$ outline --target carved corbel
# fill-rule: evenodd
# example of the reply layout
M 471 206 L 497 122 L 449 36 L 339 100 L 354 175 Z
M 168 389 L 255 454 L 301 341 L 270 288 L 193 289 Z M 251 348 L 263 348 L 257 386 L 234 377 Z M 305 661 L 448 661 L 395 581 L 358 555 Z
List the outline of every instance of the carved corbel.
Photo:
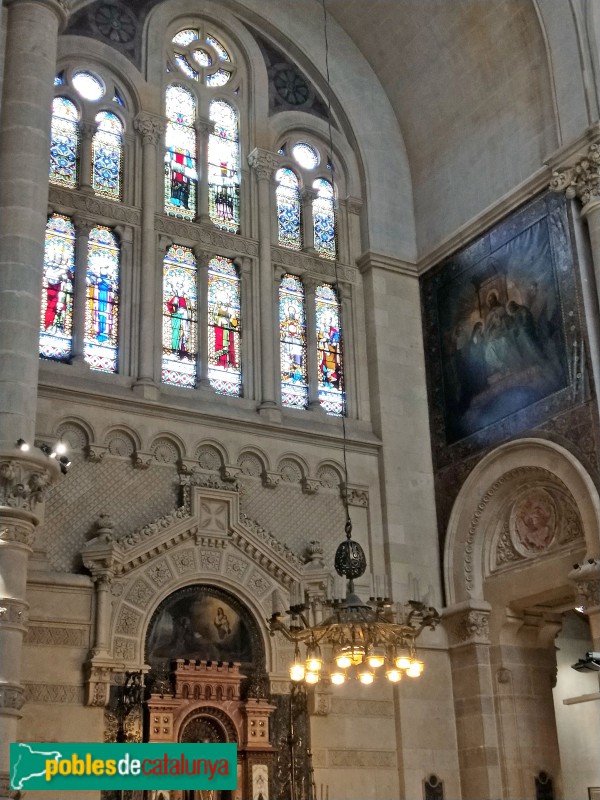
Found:
M 467 601 L 445 609 L 442 615 L 443 625 L 447 632 L 450 646 L 452 647 L 469 644 L 490 644 L 489 620 L 491 612 L 491 605 L 485 601 Z
M 267 488 L 275 489 L 280 483 L 281 477 L 280 473 L 265 470 L 262 474 L 262 479 L 263 485 Z
M 86 449 L 86 455 L 88 460 L 95 463 L 100 463 L 108 451 L 108 449 L 106 446 L 90 443 Z
M 238 478 L 242 471 L 240 467 L 233 465 L 223 465 L 220 471 L 222 480 L 228 482 L 232 483 L 236 483 Z
M 600 610 L 600 559 L 595 559 L 591 558 L 580 564 L 575 565 L 569 576 L 569 580 L 574 584 L 577 592 L 577 599 L 576 604 L 584 609 L 586 613 Z
M 317 493 L 321 487 L 321 481 L 318 479 L 306 477 L 302 479 L 302 491 L 306 494 L 312 495 Z
M 141 451 L 136 451 L 133 456 L 133 467 L 136 469 L 148 469 L 155 461 L 154 454 Z

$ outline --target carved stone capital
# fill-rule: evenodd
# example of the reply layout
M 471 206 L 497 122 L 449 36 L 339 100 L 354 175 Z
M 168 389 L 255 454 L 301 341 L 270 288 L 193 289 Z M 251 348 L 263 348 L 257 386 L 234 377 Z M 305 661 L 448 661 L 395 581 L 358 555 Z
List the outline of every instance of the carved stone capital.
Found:
M 95 133 L 96 133 L 97 127 L 95 124 L 88 122 L 81 122 L 79 125 L 80 132 L 83 139 L 91 140 Z
M 346 203 L 346 207 L 349 213 L 358 215 L 361 212 L 363 204 L 362 200 L 356 197 L 348 196 L 345 201 Z
M 24 601 L 0 597 L 0 630 L 9 628 L 26 631 L 28 619 L 29 604 Z
M 140 135 L 144 145 L 150 145 L 157 146 L 160 138 L 165 132 L 165 121 L 160 117 L 145 112 L 137 115 L 134 121 L 134 128 Z
M 564 192 L 567 198 L 572 199 L 576 197 L 586 206 L 593 201 L 600 201 L 600 144 L 594 143 L 589 145 L 587 154 L 572 166 L 553 171 L 549 189 L 556 192 Z
M 303 493 L 311 495 L 317 493 L 321 487 L 321 481 L 317 479 L 308 477 L 302 479 L 302 489 Z
M 92 229 L 96 224 L 93 220 L 79 213 L 77 213 L 73 216 L 73 220 L 75 224 L 77 237 L 88 237 Z
M 600 559 L 590 559 L 580 565 L 577 565 L 569 575 L 570 581 L 574 583 L 577 593 L 577 605 L 583 607 L 586 612 L 600 609 Z
M 269 180 L 273 174 L 281 165 L 281 158 L 276 154 L 260 148 L 256 148 L 248 155 L 248 164 L 255 172 L 260 180 Z
M 482 602 L 476 605 L 470 602 L 445 609 L 442 616 L 442 622 L 448 634 L 449 643 L 451 647 L 467 644 L 490 644 L 489 627 L 489 620 L 491 609 L 488 603 Z
M 311 205 L 314 199 L 318 198 L 318 190 L 314 189 L 310 187 L 305 187 L 300 194 L 302 203 L 307 205 Z
M 202 118 L 197 120 L 195 127 L 199 137 L 207 138 L 210 134 L 214 132 L 215 125 L 214 121 L 209 120 Z
M 13 712 L 16 714 L 22 707 L 24 703 L 24 689 L 17 684 L 7 683 L 0 683 L 0 711 L 4 711 L 9 713 Z
M 107 706 L 110 696 L 110 687 L 112 678 L 113 666 L 106 664 L 100 664 L 89 661 L 84 665 L 85 683 L 85 701 L 87 706 L 102 707 Z
M 275 489 L 280 483 L 281 477 L 280 473 L 268 471 L 265 470 L 262 475 L 263 485 L 267 488 Z
M 60 472 L 58 464 L 46 457 L 9 455 L 5 453 L 0 453 L 0 520 L 4 515 L 2 509 L 11 509 L 28 512 L 35 515 L 37 508 L 44 500 L 47 489 Z

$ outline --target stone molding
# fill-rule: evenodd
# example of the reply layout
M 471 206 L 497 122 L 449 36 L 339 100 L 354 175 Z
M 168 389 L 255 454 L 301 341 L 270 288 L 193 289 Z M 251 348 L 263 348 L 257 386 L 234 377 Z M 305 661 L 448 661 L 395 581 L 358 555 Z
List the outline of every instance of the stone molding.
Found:
M 163 214 L 156 214 L 155 219 L 155 228 L 158 232 L 177 239 L 183 238 L 199 244 L 212 256 L 217 254 L 234 258 L 238 256 L 258 257 L 258 245 L 256 241 L 216 229 L 212 224 L 208 225 L 171 218 Z
M 569 580 L 575 585 L 577 593 L 577 605 L 583 606 L 587 613 L 594 611 L 600 610 L 600 559 L 588 559 L 585 563 L 575 566 L 569 575 Z
M 402 260 L 397 259 L 383 254 L 376 253 L 372 251 L 367 251 L 360 256 L 357 260 L 357 265 L 360 272 L 362 274 L 373 269 L 379 269 L 388 271 L 414 278 L 418 278 L 418 271 L 417 264 Z
M 309 278 L 314 278 L 316 282 L 326 279 L 330 282 L 336 280 L 336 267 L 333 261 L 321 258 L 313 254 L 289 250 L 281 247 L 272 246 L 272 260 L 274 267 L 287 271 L 292 269 L 304 278 L 306 272 Z M 341 282 L 347 282 L 351 284 L 357 284 L 359 280 L 358 270 L 352 266 L 337 262 L 337 279 Z
M 23 687 L 24 691 L 24 699 L 26 703 L 43 704 L 61 704 L 82 705 L 84 700 L 84 687 L 79 685 L 24 683 Z
M 270 180 L 273 174 L 282 164 L 282 158 L 277 154 L 267 150 L 257 147 L 252 150 L 248 157 L 248 163 L 252 170 L 256 173 L 259 180 Z
M 68 21 L 70 13 L 70 7 L 69 0 L 30 0 L 30 1 L 47 8 L 54 12 L 58 18 L 59 22 L 59 31 L 65 27 Z M 18 3 L 20 5 L 22 4 L 22 0 L 5 0 L 4 5 L 8 8 Z
M 445 609 L 442 613 L 442 622 L 448 634 L 449 646 L 453 647 L 470 644 L 479 644 L 490 645 L 489 619 L 491 612 L 491 605 L 484 600 L 477 603 L 470 601 Z
M 96 224 L 109 223 L 107 224 L 120 223 L 141 226 L 141 210 L 136 208 L 119 203 L 108 201 L 95 196 L 62 187 L 50 186 L 49 191 L 48 203 L 51 211 L 55 210 L 72 216 L 78 212 L 85 214 L 93 215 Z
M 78 647 L 83 648 L 87 646 L 89 633 L 87 628 L 81 627 L 68 627 L 48 625 L 47 623 L 36 622 L 29 625 L 29 627 L 24 639 L 24 644 L 37 646 L 68 647 Z
M 397 754 L 395 750 L 355 750 L 329 749 L 327 752 L 327 766 L 330 768 L 382 768 L 397 769 Z

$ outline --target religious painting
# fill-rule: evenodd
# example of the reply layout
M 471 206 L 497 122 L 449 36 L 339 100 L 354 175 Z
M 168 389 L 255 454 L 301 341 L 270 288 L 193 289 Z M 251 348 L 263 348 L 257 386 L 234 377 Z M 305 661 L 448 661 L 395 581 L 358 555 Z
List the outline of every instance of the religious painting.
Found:
M 240 281 L 236 267 L 230 259 L 218 256 L 210 260 L 208 270 L 208 341 L 209 381 L 217 393 L 238 397 L 241 393 L 240 343 L 241 325 Z
M 294 408 L 306 408 L 308 404 L 308 388 L 306 354 L 306 326 L 303 285 L 299 278 L 293 275 L 287 274 L 282 277 L 279 292 L 280 355 L 281 361 L 281 383 L 282 405 Z
M 252 624 L 238 602 L 226 592 L 207 586 L 190 586 L 180 590 L 166 598 L 156 611 L 149 625 L 146 642 L 146 660 L 154 670 L 162 671 L 175 659 L 249 663 L 253 661 L 256 637 Z
M 536 488 L 525 492 L 515 503 L 511 511 L 510 522 L 511 538 L 518 552 L 522 555 L 532 555 L 546 551 L 554 541 L 557 531 L 557 510 L 552 496 L 542 488 Z
M 536 409 L 533 418 L 542 416 L 541 402 L 567 388 L 571 382 L 572 364 L 579 344 L 569 340 L 569 329 L 572 335 L 574 311 L 570 313 L 565 303 L 573 304 L 573 260 L 568 217 L 564 199 L 556 195 L 547 195 L 532 202 L 443 263 L 423 280 L 422 288 L 432 406 L 438 414 L 432 427 L 443 432 L 443 444 L 447 446 L 495 426 L 506 434 L 506 420 L 526 409 Z M 435 444 L 442 445 L 441 434 Z
M 343 413 L 344 405 L 341 328 L 340 323 L 339 302 L 334 288 L 328 284 L 323 284 L 316 287 L 315 293 L 316 311 L 316 324 L 318 368 L 318 380 L 319 398 L 322 408 L 329 414 L 338 416 Z

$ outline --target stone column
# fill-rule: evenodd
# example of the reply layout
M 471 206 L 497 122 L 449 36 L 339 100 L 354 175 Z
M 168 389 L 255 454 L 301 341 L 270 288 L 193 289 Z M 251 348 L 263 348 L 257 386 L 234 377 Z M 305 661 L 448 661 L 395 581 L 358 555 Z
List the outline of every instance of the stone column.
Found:
M 208 152 L 209 136 L 214 130 L 214 122 L 205 119 L 201 119 L 197 121 L 195 128 L 197 135 L 197 151 L 198 155 L 197 164 L 197 169 L 199 178 L 198 182 L 197 197 L 197 210 L 196 221 L 203 223 L 210 223 L 209 208 L 208 175 Z
M 471 601 L 444 610 L 443 616 L 444 626 L 448 632 L 452 670 L 454 703 L 455 707 L 460 775 L 463 800 L 478 800 L 503 796 L 499 747 L 494 698 L 494 685 L 490 657 L 489 619 L 491 608 L 486 601 L 475 602 Z
M 88 254 L 89 233 L 95 225 L 92 221 L 76 214 L 74 221 L 76 232 L 76 250 L 73 295 L 73 313 L 72 352 L 71 359 L 73 363 L 86 365 L 84 350 L 86 303 L 87 286 L 86 277 Z
M 155 340 L 157 283 L 155 218 L 158 189 L 158 169 L 157 146 L 166 129 L 163 118 L 147 113 L 141 113 L 135 119 L 134 126 L 142 138 L 143 157 L 142 162 L 142 223 L 141 256 L 142 268 L 140 310 L 139 354 L 138 377 L 133 389 L 147 399 L 158 399 L 158 388 L 156 380 L 155 351 L 157 344 Z
M 17 740 L 17 723 L 23 700 L 21 684 L 21 655 L 27 608 L 26 597 L 27 563 L 45 489 L 58 472 L 58 465 L 44 456 L 15 449 L 15 442 L 21 438 L 33 445 L 37 399 L 39 320 L 45 232 L 48 197 L 48 172 L 52 98 L 59 26 L 67 20 L 67 5 L 61 0 L 6 0 L 7 32 L 2 116 L 0 122 L 0 610 L 0 790 L 0 800 L 9 798 L 9 743 Z
M 119 289 L 118 328 L 118 354 L 117 369 L 119 374 L 130 375 L 131 355 L 132 345 L 131 328 L 133 297 L 133 245 L 134 229 L 128 225 L 120 224 L 113 227 L 119 238 L 120 248 L 120 259 L 119 270 L 120 276 Z
M 355 327 L 353 317 L 352 288 L 351 284 L 343 282 L 338 282 L 337 289 L 340 306 L 340 320 L 342 336 L 342 368 L 345 403 L 345 412 L 347 417 L 354 418 L 358 417 L 356 396 L 358 391 L 355 365 L 354 342 L 353 334 Z
M 301 214 L 302 236 L 302 250 L 313 253 L 315 252 L 314 241 L 314 230 L 312 206 L 314 200 L 318 194 L 317 190 L 310 188 L 306 188 L 301 191 Z
M 324 413 L 319 400 L 318 383 L 318 346 L 316 330 L 316 314 L 315 293 L 318 280 L 312 276 L 302 279 L 305 295 L 306 339 L 307 347 L 307 368 L 308 390 L 308 408 L 312 411 Z
M 93 194 L 92 179 L 92 143 L 93 137 L 96 131 L 96 125 L 88 122 L 84 122 L 79 125 L 80 136 L 79 185 L 82 191 L 89 194 Z
M 194 252 L 197 260 L 197 296 L 198 300 L 197 323 L 197 340 L 198 346 L 196 384 L 197 388 L 206 390 L 211 388 L 209 377 L 208 317 L 208 268 L 209 262 L 213 255 L 200 248 L 195 248 Z
M 254 393 L 253 344 L 254 340 L 252 322 L 254 316 L 253 311 L 253 304 L 254 294 L 252 290 L 252 260 L 248 257 L 237 257 L 235 262 L 240 278 L 241 320 L 241 347 L 240 351 L 242 367 L 242 396 L 248 398 L 254 397 Z
M 276 399 L 275 374 L 273 366 L 275 361 L 275 353 L 273 332 L 276 320 L 273 298 L 273 273 L 271 257 L 271 200 L 272 188 L 271 177 L 279 165 L 279 158 L 276 154 L 255 147 L 248 157 L 248 163 L 256 174 L 258 186 L 259 242 L 260 300 L 260 397 L 259 412 L 274 422 L 280 421 L 280 411 L 277 406 Z

